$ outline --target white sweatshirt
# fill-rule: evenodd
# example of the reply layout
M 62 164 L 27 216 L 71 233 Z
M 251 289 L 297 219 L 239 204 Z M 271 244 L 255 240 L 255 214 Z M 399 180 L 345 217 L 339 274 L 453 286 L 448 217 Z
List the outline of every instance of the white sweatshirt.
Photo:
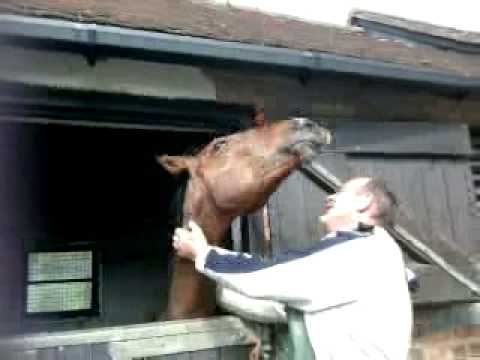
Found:
M 371 232 L 341 231 L 328 235 L 309 249 L 282 253 L 269 262 L 248 254 L 232 252 L 216 247 L 209 247 L 196 258 L 196 270 L 217 281 L 219 285 L 232 289 L 249 297 L 280 301 L 303 312 L 308 335 L 317 359 L 348 360 L 376 359 L 405 360 L 408 352 L 412 322 L 412 312 L 401 249 L 383 228 L 375 227 Z

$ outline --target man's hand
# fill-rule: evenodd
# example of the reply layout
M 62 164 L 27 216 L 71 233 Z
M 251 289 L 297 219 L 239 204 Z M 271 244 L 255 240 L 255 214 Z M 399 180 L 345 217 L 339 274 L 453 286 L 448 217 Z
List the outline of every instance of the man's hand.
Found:
M 207 241 L 204 234 L 202 230 L 195 222 L 191 220 L 188 224 L 188 228 L 176 228 L 173 237 L 173 246 L 177 253 L 180 257 L 189 259 L 194 261 L 199 253 L 203 251 L 208 245 Z

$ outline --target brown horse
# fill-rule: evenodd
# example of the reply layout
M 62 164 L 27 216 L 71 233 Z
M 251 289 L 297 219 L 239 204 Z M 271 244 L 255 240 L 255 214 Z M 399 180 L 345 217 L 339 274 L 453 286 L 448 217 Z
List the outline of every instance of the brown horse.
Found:
M 158 160 L 165 169 L 175 176 L 187 170 L 190 176 L 187 186 L 183 206 L 183 223 L 192 219 L 202 227 L 210 244 L 219 245 L 231 223 L 237 216 L 247 214 L 263 206 L 269 197 L 290 172 L 314 154 L 316 148 L 330 142 L 330 132 L 305 118 L 296 118 L 257 127 L 228 136 L 217 138 L 207 145 L 195 156 L 159 156 Z M 168 320 L 211 316 L 215 309 L 215 290 L 212 282 L 196 272 L 191 261 L 175 257 L 174 267 L 169 296 L 166 316 Z

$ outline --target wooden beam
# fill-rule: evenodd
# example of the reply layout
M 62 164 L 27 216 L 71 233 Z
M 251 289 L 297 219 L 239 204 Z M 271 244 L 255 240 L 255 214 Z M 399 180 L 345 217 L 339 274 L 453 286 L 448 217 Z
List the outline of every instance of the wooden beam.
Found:
M 158 343 L 162 343 L 164 339 L 176 339 L 181 342 L 184 336 L 192 334 L 208 334 L 216 336 L 222 335 L 221 342 L 230 345 L 240 345 L 253 343 L 252 333 L 242 320 L 233 316 L 223 316 L 221 317 L 151 323 L 134 325 L 107 327 L 94 329 L 69 331 L 39 334 L 30 334 L 0 339 L 0 349 L 24 350 L 88 344 L 137 341 L 155 338 Z
M 355 154 L 388 154 L 396 156 L 400 154 L 421 155 L 430 157 L 442 155 L 444 157 L 468 157 L 472 155 L 472 149 L 470 141 L 469 129 L 466 125 L 412 121 L 405 123 L 396 122 L 343 120 L 333 122 L 329 125 L 334 133 L 335 137 L 333 149 L 341 152 Z
M 478 297 L 473 296 L 471 291 L 466 287 L 454 279 L 448 274 L 437 266 L 415 263 L 411 263 L 407 265 L 418 277 L 421 284 L 418 290 L 411 294 L 414 305 L 443 305 L 461 302 L 470 302 L 479 301 Z
M 218 331 L 194 332 L 184 334 L 150 338 L 117 342 L 111 342 L 109 345 L 109 352 L 113 359 L 132 359 L 196 351 L 207 349 L 219 348 L 236 345 L 253 345 L 253 337 L 250 336 L 240 331 L 234 331 L 216 330 Z

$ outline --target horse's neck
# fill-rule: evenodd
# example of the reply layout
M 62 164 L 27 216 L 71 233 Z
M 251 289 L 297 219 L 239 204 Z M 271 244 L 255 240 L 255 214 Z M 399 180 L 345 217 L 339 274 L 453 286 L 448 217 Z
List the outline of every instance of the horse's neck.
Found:
M 201 189 L 204 190 L 198 197 L 192 197 L 184 204 L 183 213 L 183 217 L 184 223 L 188 223 L 189 219 L 195 221 L 202 229 L 209 244 L 214 245 L 219 245 L 230 225 L 233 219 L 232 215 L 222 213 L 215 205 L 213 199 L 211 199 L 206 189 Z M 189 184 L 189 186 L 194 186 L 196 185 Z
M 193 263 L 189 260 L 184 259 L 176 256 L 175 259 L 174 271 L 171 284 L 166 319 L 171 320 L 210 316 L 215 312 L 215 286 L 213 282 L 196 272 Z M 198 207 L 203 211 L 183 213 L 190 219 L 194 220 L 202 229 L 209 243 L 213 245 L 219 245 L 231 221 L 226 217 L 214 212 L 213 213 L 206 203 L 204 207 Z
M 190 219 L 196 222 L 202 229 L 207 240 L 209 244 L 214 245 L 219 245 L 223 238 L 231 223 L 231 218 L 219 213 L 204 211 L 198 213 L 191 213 Z
M 215 284 L 195 271 L 194 264 L 190 261 L 176 256 L 171 288 L 170 289 L 167 317 L 168 320 L 210 316 L 215 312 Z M 221 213 L 204 193 L 196 193 L 198 197 L 191 195 L 183 205 L 183 217 L 184 227 L 189 220 L 194 220 L 202 229 L 209 244 L 214 245 L 220 244 L 233 219 L 232 217 Z

